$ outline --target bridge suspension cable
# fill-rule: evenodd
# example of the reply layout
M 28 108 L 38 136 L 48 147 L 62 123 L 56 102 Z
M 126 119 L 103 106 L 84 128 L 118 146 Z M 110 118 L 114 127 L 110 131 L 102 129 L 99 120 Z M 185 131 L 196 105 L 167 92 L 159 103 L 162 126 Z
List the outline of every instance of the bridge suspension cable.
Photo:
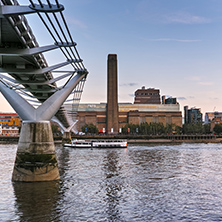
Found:
M 63 107 L 57 112 L 56 116 L 63 124 L 66 128 L 68 121 L 70 126 L 70 120 L 67 120 L 71 117 L 72 121 L 75 121 L 79 102 L 81 97 L 88 72 L 84 65 L 82 60 L 76 47 L 77 44 L 74 42 L 63 13 L 64 7 L 60 4 L 58 0 L 35 0 L 29 0 L 30 4 L 26 9 L 18 8 L 20 6 L 17 0 L 0 0 L 1 5 L 18 6 L 15 10 L 3 11 L 3 13 L 14 28 L 27 50 L 18 50 L 13 54 L 6 52 L 5 55 L 12 56 L 17 53 L 21 58 L 25 58 L 26 54 L 31 56 L 32 50 L 33 52 L 32 58 L 34 58 L 40 69 L 39 70 L 35 69 L 30 70 L 26 69 L 24 73 L 20 73 L 20 70 L 15 69 L 13 70 L 7 69 L 6 72 L 14 79 L 10 78 L 5 75 L 1 74 L 0 81 L 7 85 L 7 87 L 11 88 L 17 91 L 25 97 L 31 97 L 28 99 L 33 106 L 38 107 L 54 93 L 62 88 L 65 88 L 70 81 L 78 74 L 82 74 L 82 78 L 75 87 L 70 95 L 64 103 L 65 107 L 69 107 L 68 111 Z M 44 25 L 54 41 L 54 46 L 40 47 L 33 34 L 24 15 L 29 13 L 36 13 Z M 53 66 L 49 67 L 45 58 L 42 53 L 45 51 L 54 49 L 55 48 L 59 48 L 67 61 Z M 57 70 L 68 64 L 71 65 L 73 70 L 64 71 L 64 70 L 59 71 Z M 62 86 L 57 86 L 57 80 L 62 82 Z M 4 73 L 5 70 L 0 67 L 0 73 Z M 40 81 L 37 79 L 42 79 L 41 75 L 43 75 L 45 79 Z M 55 78 L 53 74 L 59 74 L 59 76 Z M 0 54 L 4 55 L 4 52 L 0 50 Z M 63 73 L 60 76 L 59 72 Z M 26 60 L 30 63 L 29 59 Z

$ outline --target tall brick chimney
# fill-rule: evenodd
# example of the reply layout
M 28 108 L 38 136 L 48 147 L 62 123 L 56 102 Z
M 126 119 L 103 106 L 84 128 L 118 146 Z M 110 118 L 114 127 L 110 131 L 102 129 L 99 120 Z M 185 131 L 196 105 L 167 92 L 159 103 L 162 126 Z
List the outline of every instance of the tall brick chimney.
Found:
M 117 55 L 115 54 L 110 54 L 108 55 L 107 66 L 107 133 L 110 134 L 117 134 L 118 132 L 118 88 L 117 69 Z

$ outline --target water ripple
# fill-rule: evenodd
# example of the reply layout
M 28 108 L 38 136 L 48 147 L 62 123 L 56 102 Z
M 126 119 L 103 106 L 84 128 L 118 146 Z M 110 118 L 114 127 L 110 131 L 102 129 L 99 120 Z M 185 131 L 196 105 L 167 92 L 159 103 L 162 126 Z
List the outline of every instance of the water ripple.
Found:
M 222 144 L 180 144 L 182 145 L 130 146 L 126 149 L 65 149 L 61 146 L 57 146 L 57 154 L 60 170 L 61 180 L 56 182 L 36 183 L 11 183 L 11 177 L 16 151 L 16 145 L 0 145 L 0 167 L 1 171 L 0 178 L 0 221 L 93 221 L 114 221 L 123 222 L 134 221 L 138 222 L 153 221 L 222 221 L 222 164 L 221 160 L 222 150 Z

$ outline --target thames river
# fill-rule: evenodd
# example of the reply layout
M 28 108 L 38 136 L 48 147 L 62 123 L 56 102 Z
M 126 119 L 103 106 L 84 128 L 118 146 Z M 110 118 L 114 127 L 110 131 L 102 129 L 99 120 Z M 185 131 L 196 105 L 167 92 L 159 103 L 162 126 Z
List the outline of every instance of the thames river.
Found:
M 56 148 L 61 177 L 61 181 L 34 183 L 12 183 L 11 178 L 17 145 L 0 145 L 0 221 L 28 221 L 45 222 L 68 221 L 113 222 L 180 221 L 222 221 L 222 144 L 184 144 L 177 145 L 131 145 L 126 149 L 78 149 L 64 148 L 58 144 Z

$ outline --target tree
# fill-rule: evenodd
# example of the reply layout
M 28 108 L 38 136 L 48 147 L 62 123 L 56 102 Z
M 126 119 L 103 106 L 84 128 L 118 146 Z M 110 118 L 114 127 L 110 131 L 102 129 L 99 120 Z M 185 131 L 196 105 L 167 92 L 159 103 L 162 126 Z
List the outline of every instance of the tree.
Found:
M 132 134 L 149 135 L 160 135 L 166 133 L 172 133 L 172 130 L 175 129 L 176 126 L 171 124 L 172 125 L 166 125 L 168 126 L 164 127 L 163 123 L 150 123 L 144 122 L 139 125 L 140 124 L 126 124 L 122 129 L 122 133 L 125 134 Z
M 87 133 L 98 134 L 98 129 L 94 124 L 90 123 L 91 124 L 85 124 L 82 128 L 82 132 Z
M 53 134 L 59 134 L 60 133 L 60 129 L 58 125 L 52 122 L 51 123 L 51 127 Z
M 213 131 L 217 134 L 221 134 L 222 132 L 222 124 L 216 124 L 214 128 L 213 127 Z
M 188 123 L 183 125 L 183 129 L 182 130 L 184 134 L 203 134 L 205 132 L 204 127 L 202 124 L 203 123 L 195 123 L 197 124 L 193 123 Z
M 208 124 L 204 124 L 204 133 L 206 134 L 210 134 L 211 132 L 211 126 L 209 122 Z
M 176 134 L 181 134 L 182 132 L 182 127 L 178 126 L 177 124 L 175 127 L 175 130 Z

